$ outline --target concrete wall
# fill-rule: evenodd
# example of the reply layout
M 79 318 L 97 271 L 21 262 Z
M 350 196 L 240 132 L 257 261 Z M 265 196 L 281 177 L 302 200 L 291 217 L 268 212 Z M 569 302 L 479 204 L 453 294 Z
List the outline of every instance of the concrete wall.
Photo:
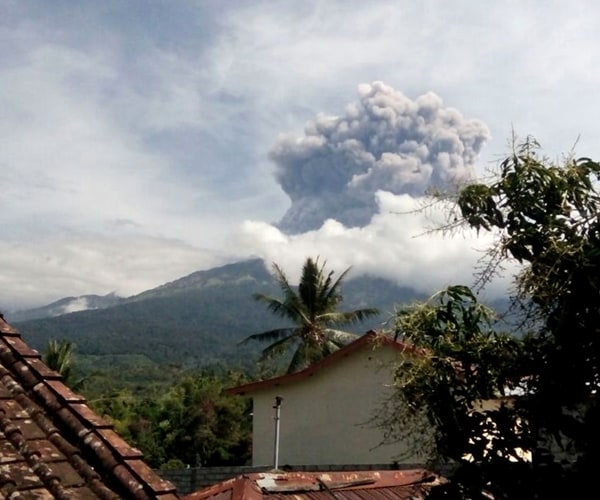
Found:
M 253 399 L 253 466 L 274 466 L 275 412 L 273 408 L 276 396 L 282 396 L 280 428 L 279 466 L 309 464 L 390 464 L 396 461 L 415 463 L 422 461 L 422 457 L 399 457 L 406 450 L 397 444 L 380 446 L 384 434 L 371 422 L 383 400 L 390 395 L 393 370 L 399 354 L 396 349 L 384 344 L 378 347 L 367 345 L 362 349 L 317 371 L 310 377 L 276 387 L 263 389 L 250 395 Z

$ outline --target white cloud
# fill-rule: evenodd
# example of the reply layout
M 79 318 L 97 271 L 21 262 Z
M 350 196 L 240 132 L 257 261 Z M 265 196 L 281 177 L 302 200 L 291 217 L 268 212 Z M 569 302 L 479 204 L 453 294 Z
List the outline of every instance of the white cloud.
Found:
M 84 297 L 80 297 L 65 305 L 60 313 L 61 314 L 67 314 L 75 312 L 84 311 L 89 309 L 88 299 Z
M 535 133 L 551 156 L 567 150 L 581 134 L 576 152 L 599 158 L 600 147 L 596 142 L 600 102 L 595 98 L 600 81 L 599 36 L 595 24 L 600 14 L 600 6 L 590 0 L 560 4 L 539 1 L 479 3 L 470 2 L 322 1 L 288 2 L 254 1 L 85 4 L 74 10 L 68 1 L 35 1 L 4 4 L 0 27 L 0 181 L 3 185 L 0 200 L 0 275 L 4 290 L 0 303 L 36 305 L 68 295 L 108 292 L 123 286 L 125 293 L 233 258 L 260 252 L 269 260 L 301 264 L 303 257 L 318 250 L 337 268 L 352 264 L 410 281 L 426 283 L 453 279 L 452 269 L 470 276 L 469 240 L 443 241 L 407 237 L 421 232 L 422 219 L 388 215 L 382 207 L 364 228 L 348 228 L 331 221 L 314 231 L 289 238 L 267 224 L 279 220 L 291 203 L 277 184 L 268 153 L 280 134 L 301 135 L 305 124 L 318 116 L 345 115 L 360 83 L 381 80 L 413 100 L 431 91 L 464 116 L 476 118 L 488 125 L 492 137 L 474 163 L 480 172 L 503 153 L 513 125 L 518 134 Z M 258 239 L 233 248 L 230 244 L 243 220 L 263 221 L 246 224 Z M 368 179 L 392 172 L 393 160 L 386 157 Z M 346 144 L 346 155 L 361 154 L 351 141 Z M 380 194 L 381 207 L 396 204 Z M 441 167 L 453 158 L 439 156 Z
M 218 254 L 178 241 L 141 236 L 121 236 L 117 238 L 82 232 L 78 233 L 60 233 L 39 237 L 33 236 L 29 241 L 17 240 L 0 242 L 0 303 L 3 311 L 20 309 L 36 304 L 46 304 L 65 296 L 75 296 L 93 293 L 103 295 L 113 292 L 122 297 L 133 295 L 198 270 L 226 263 L 231 257 L 225 253 Z
M 491 235 L 476 235 L 474 231 L 468 231 L 451 237 L 439 231 L 428 232 L 428 228 L 438 227 L 446 219 L 441 207 L 424 209 L 423 200 L 409 195 L 395 195 L 381 190 L 376 196 L 379 210 L 366 227 L 347 228 L 331 218 L 318 229 L 295 235 L 285 235 L 273 226 L 263 222 L 248 221 L 244 223 L 241 239 L 236 244 L 271 263 L 275 262 L 285 270 L 290 280 L 297 282 L 302 265 L 307 257 L 319 257 L 326 260 L 329 268 L 339 272 L 351 266 L 353 275 L 368 274 L 395 280 L 399 285 L 412 287 L 423 293 L 432 293 L 439 289 L 452 284 L 472 285 L 474 281 L 473 273 L 479 259 L 493 241 Z M 494 282 L 489 289 L 490 296 L 496 296 L 508 290 L 511 268 L 507 270 L 507 274 Z

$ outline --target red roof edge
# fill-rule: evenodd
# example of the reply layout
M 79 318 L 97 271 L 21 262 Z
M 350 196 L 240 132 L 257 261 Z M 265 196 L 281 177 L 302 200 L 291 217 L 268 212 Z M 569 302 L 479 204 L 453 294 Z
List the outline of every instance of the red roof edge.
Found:
M 233 395 L 243 395 L 267 388 L 289 383 L 305 379 L 313 375 L 317 372 L 359 350 L 369 344 L 372 344 L 374 348 L 383 345 L 390 346 L 401 352 L 414 352 L 416 348 L 412 345 L 399 341 L 394 340 L 387 335 L 379 333 L 373 330 L 370 330 L 349 344 L 343 347 L 319 361 L 300 371 L 265 380 L 250 383 L 228 389 L 226 392 Z

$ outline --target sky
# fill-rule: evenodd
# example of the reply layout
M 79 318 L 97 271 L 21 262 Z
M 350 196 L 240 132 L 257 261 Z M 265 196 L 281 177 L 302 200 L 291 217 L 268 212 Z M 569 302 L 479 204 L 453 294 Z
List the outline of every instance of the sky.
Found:
M 454 283 L 472 284 L 474 268 L 490 238 L 467 233 L 451 237 L 429 231 L 443 215 L 422 209 L 425 191 L 487 174 L 509 150 L 511 136 L 535 135 L 547 156 L 558 159 L 565 152 L 599 159 L 600 99 L 596 98 L 600 82 L 600 4 L 593 1 L 511 1 L 307 0 L 300 2 L 267 0 L 138 0 L 70 1 L 0 0 L 0 311 L 35 307 L 69 296 L 115 293 L 127 297 L 197 271 L 257 256 L 280 265 L 294 282 L 306 257 L 321 257 L 330 269 L 385 277 L 427 293 Z M 489 287 L 490 295 L 504 293 L 511 273 Z

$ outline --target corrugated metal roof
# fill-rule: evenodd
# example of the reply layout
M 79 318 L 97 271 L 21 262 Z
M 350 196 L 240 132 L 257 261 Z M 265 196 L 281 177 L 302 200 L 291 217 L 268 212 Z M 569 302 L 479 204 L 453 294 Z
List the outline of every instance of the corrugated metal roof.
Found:
M 432 487 L 442 483 L 444 479 L 435 473 L 422 469 L 411 469 L 395 471 L 356 471 L 323 473 L 319 472 L 287 472 L 255 473 L 242 476 L 217 484 L 186 496 L 183 500 L 260 500 L 266 498 L 270 500 L 329 500 L 333 498 L 347 500 L 370 500 L 374 499 L 407 500 L 424 499 Z

